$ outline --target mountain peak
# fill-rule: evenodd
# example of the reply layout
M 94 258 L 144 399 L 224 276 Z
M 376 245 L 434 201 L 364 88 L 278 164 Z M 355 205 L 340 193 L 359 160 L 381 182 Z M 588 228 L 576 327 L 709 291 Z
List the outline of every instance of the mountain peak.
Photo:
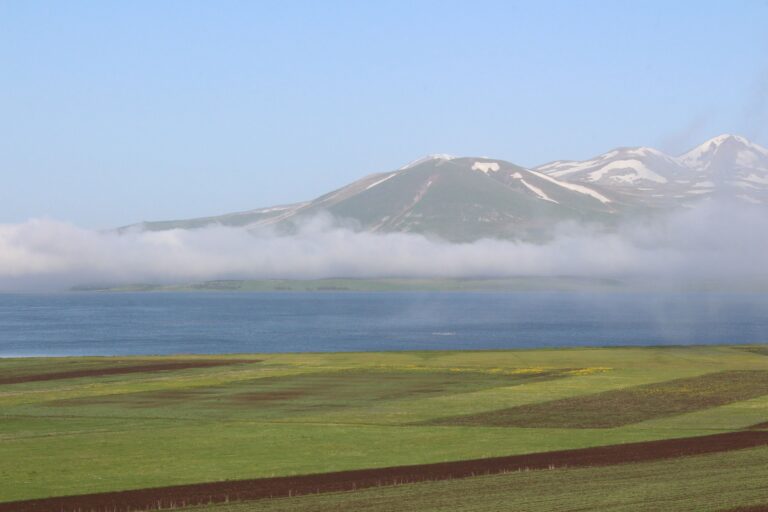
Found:
M 744 137 L 739 135 L 730 134 L 722 134 L 712 138 L 705 142 L 699 147 L 705 146 L 706 147 L 721 146 L 724 144 L 739 144 L 745 146 L 751 146 L 753 145 L 749 140 Z
M 697 146 L 682 156 L 691 154 L 695 152 L 704 152 L 710 150 L 714 150 L 724 145 L 743 146 L 750 148 L 760 147 L 750 141 L 745 137 L 738 135 L 725 133 L 714 137 Z
M 429 154 L 423 157 L 417 159 L 410 162 L 398 169 L 399 170 L 403 170 L 411 168 L 419 165 L 423 163 L 436 160 L 445 161 L 456 159 L 457 157 L 453 155 L 442 153 L 437 153 L 435 154 Z
M 708 166 L 715 158 L 720 159 L 724 158 L 734 162 L 754 158 L 749 156 L 749 153 L 757 154 L 763 157 L 768 157 L 768 150 L 758 145 L 753 143 L 743 136 L 730 134 L 722 134 L 708 140 L 679 157 L 679 160 L 688 166 L 695 167 Z

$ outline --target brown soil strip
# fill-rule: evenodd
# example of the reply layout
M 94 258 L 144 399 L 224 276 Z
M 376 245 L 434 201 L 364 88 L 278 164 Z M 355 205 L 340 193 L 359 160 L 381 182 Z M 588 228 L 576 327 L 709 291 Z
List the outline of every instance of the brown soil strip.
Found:
M 106 376 L 145 372 L 169 371 L 202 368 L 207 368 L 240 364 L 261 362 L 261 360 L 249 359 L 251 360 L 196 360 L 148 363 L 144 364 L 105 367 L 57 372 L 23 375 L 0 378 L 0 385 L 76 378 Z
M 233 401 L 245 403 L 258 402 L 286 401 L 295 400 L 311 394 L 310 390 L 294 389 L 287 389 L 289 390 L 260 391 L 237 394 L 232 397 Z
M 741 431 L 737 432 L 678 439 L 672 439 L 530 454 L 439 463 L 316 474 L 206 483 L 21 501 L 0 503 L 0 512 L 122 512 L 168 508 L 320 493 L 345 491 L 398 484 L 451 479 L 528 470 L 551 469 L 557 467 L 582 467 L 634 463 L 742 449 L 768 444 L 768 431 Z
M 760 505 L 747 506 L 732 508 L 723 510 L 720 512 L 768 512 L 768 504 L 764 504 Z

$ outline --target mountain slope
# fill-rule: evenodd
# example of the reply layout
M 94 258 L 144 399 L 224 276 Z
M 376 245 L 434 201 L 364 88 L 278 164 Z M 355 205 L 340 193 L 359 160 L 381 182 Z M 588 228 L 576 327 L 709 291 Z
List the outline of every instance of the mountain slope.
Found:
M 598 219 L 613 211 L 610 199 L 588 188 L 574 189 L 571 185 L 500 160 L 469 158 L 438 158 L 429 159 L 388 174 L 378 175 L 339 190 L 310 203 L 298 212 L 305 215 L 327 211 L 340 218 L 355 219 L 364 230 L 389 232 L 394 231 L 434 234 L 450 240 L 460 241 L 489 236 L 514 237 L 538 237 L 556 222 L 569 219 L 580 220 Z
M 219 225 L 233 227 L 244 227 L 270 223 L 302 206 L 307 203 L 298 203 L 294 204 L 255 209 L 242 212 L 238 212 L 216 216 L 202 217 L 198 218 L 164 221 L 151 221 L 119 228 L 120 232 L 131 229 L 138 229 L 148 231 L 160 231 L 174 229 L 191 229 L 200 228 L 211 225 Z

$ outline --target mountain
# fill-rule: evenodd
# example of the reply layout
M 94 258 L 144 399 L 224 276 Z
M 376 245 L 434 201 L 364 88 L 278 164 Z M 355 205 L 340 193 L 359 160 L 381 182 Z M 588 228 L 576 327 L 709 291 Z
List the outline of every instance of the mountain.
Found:
M 768 204 L 768 150 L 739 136 L 720 135 L 679 156 L 671 156 L 657 150 L 645 147 L 619 148 L 585 161 L 555 161 L 535 168 L 535 170 L 561 180 L 588 185 L 613 196 L 623 203 L 653 207 L 671 207 L 710 197 L 726 197 L 748 202 Z
M 646 147 L 618 148 L 586 161 L 557 161 L 528 169 L 506 161 L 482 157 L 458 157 L 444 154 L 428 155 L 393 171 L 373 174 L 307 202 L 258 209 L 219 216 L 177 221 L 145 222 L 128 228 L 148 230 L 190 229 L 211 225 L 239 226 L 251 228 L 270 226 L 282 232 L 291 232 L 303 220 L 326 212 L 357 229 L 372 232 L 405 232 L 425 234 L 456 242 L 465 242 L 487 237 L 534 240 L 546 239 L 555 227 L 565 221 L 587 222 L 608 227 L 625 216 L 657 212 L 688 205 L 706 198 L 723 197 L 754 203 L 768 204 L 768 151 L 740 136 L 723 135 L 714 138 L 680 156 L 674 156 Z
M 357 229 L 374 232 L 410 232 L 434 235 L 453 241 L 468 241 L 484 237 L 538 239 L 545 236 L 553 226 L 564 220 L 608 222 L 616 210 L 610 198 L 588 186 L 569 183 L 534 170 L 529 170 L 505 161 L 486 158 L 462 158 L 445 155 L 432 155 L 413 162 L 395 171 L 370 175 L 309 202 L 194 220 L 144 223 L 140 226 L 147 230 L 199 227 L 212 224 L 255 227 L 273 225 L 287 230 L 298 221 L 322 213 L 329 213 L 337 218 L 351 221 Z

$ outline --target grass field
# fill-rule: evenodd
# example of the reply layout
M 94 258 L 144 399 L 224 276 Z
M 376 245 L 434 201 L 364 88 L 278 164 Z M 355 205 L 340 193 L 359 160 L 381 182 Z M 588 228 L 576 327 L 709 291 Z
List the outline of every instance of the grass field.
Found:
M 729 432 L 768 422 L 768 347 L 701 346 L 697 347 L 581 349 L 460 352 L 414 352 L 112 358 L 0 359 L 0 502 L 56 496 L 182 484 L 440 462 Z M 236 505 L 244 510 L 339 510 L 338 500 L 372 499 L 383 507 L 349 509 L 400 510 L 418 494 L 441 493 L 454 488 L 458 494 L 487 493 L 489 502 L 468 499 L 464 510 L 493 510 L 497 499 L 523 500 L 527 510 L 571 510 L 554 507 L 580 479 L 599 485 L 600 480 L 620 494 L 619 478 L 639 493 L 663 489 L 672 498 L 684 490 L 650 474 L 689 474 L 692 483 L 704 472 L 738 466 L 740 479 L 768 479 L 765 449 L 759 448 L 625 466 L 619 471 L 606 468 L 559 469 L 520 475 L 505 475 L 302 498 Z M 550 509 L 533 499 L 535 486 L 555 485 Z M 733 505 L 750 504 L 762 498 L 757 491 L 732 499 Z M 630 510 L 632 492 L 615 496 L 617 510 Z M 732 487 L 724 476 L 717 485 Z M 585 502 L 596 502 L 585 489 Z
M 672 380 L 589 394 L 469 415 L 431 420 L 425 424 L 456 425 L 509 426 L 544 428 L 595 428 L 618 427 L 648 420 L 673 416 L 709 409 L 762 396 L 768 394 L 768 370 L 733 370 L 706 374 L 694 377 Z
M 687 458 L 668 461 L 597 468 L 559 469 L 495 475 L 447 481 L 419 483 L 340 493 L 302 496 L 228 505 L 209 506 L 190 509 L 201 512 L 286 512 L 299 510 L 307 512 L 332 512 L 343 510 L 366 512 L 398 511 L 403 510 L 481 512 L 508 510 L 519 512 L 575 512 L 587 510 L 610 512 L 717 512 L 727 510 L 737 504 L 741 506 L 768 504 L 768 486 L 766 482 L 768 463 L 768 448 L 758 448 L 731 453 Z

